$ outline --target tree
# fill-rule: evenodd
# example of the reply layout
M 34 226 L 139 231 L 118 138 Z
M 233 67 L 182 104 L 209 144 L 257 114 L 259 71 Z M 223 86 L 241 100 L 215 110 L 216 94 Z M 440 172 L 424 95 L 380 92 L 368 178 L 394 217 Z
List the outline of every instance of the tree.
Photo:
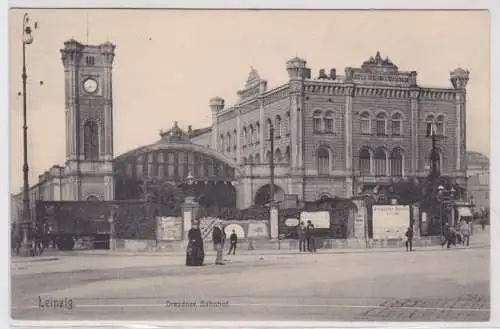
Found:
M 176 215 L 180 214 L 182 205 L 184 201 L 186 194 L 182 187 L 172 182 L 155 179 L 145 179 L 141 185 L 141 198 L 145 201 L 149 211 L 149 216 L 162 215 L 160 216 L 169 215 Z

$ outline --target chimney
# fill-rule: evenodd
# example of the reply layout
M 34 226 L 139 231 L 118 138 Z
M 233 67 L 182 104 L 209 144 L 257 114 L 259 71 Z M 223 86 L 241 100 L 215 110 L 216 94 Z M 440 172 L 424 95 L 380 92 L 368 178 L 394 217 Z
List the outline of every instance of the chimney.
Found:
M 330 70 L 330 79 L 335 80 L 336 80 L 336 69 L 334 68 Z
M 326 79 L 327 77 L 325 73 L 325 69 L 320 69 L 319 71 L 319 75 L 318 79 Z

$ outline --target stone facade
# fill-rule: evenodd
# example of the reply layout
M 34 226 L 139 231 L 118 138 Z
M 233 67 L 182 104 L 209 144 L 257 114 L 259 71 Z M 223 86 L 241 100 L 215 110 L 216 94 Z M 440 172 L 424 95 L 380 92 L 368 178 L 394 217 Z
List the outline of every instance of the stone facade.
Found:
M 191 139 L 194 143 L 217 150 L 238 163 L 244 173 L 240 179 L 244 193 L 240 206 L 246 207 L 252 204 L 258 190 L 270 182 L 269 162 L 271 153 L 269 136 L 270 124 L 274 127 L 274 150 L 276 197 L 286 194 L 296 194 L 299 200 L 312 201 L 322 196 L 345 197 L 396 178 L 424 177 L 428 174 L 431 139 L 427 135 L 428 125 L 433 125 L 438 136 L 441 174 L 454 178 L 458 184 L 466 185 L 466 132 L 465 128 L 466 108 L 466 87 L 469 77 L 469 72 L 459 68 L 450 73 L 451 88 L 428 88 L 418 85 L 416 71 L 403 72 L 387 58 L 383 59 L 378 52 L 358 68 L 346 67 L 342 76 L 333 68 L 328 76 L 323 69 L 317 78 L 313 78 L 305 60 L 296 57 L 285 63 L 290 81 L 273 89 L 267 89 L 267 82 L 252 68 L 244 88 L 237 92 L 239 99 L 235 105 L 226 108 L 223 98 L 214 97 L 209 104 L 212 115 L 212 126 L 190 131 Z
M 489 159 L 481 153 L 470 151 L 467 154 L 467 175 L 468 179 L 467 184 L 468 195 L 475 206 L 475 210 L 479 211 L 490 207 L 490 190 Z
M 358 68 L 346 67 L 343 75 L 338 75 L 336 69 L 331 69 L 328 75 L 321 69 L 318 77 L 313 78 L 305 60 L 296 57 L 286 62 L 289 82 L 269 90 L 267 82 L 252 68 L 244 87 L 237 92 L 238 100 L 233 106 L 227 107 L 223 98 L 213 97 L 209 103 L 212 119 L 212 126 L 200 129 L 187 128 L 189 139 L 194 145 L 184 144 L 178 147 L 209 158 L 215 158 L 234 172 L 236 176 L 220 177 L 229 180 L 236 191 L 238 208 L 246 208 L 256 202 L 256 196 L 270 184 L 270 161 L 272 153 L 275 165 L 275 198 L 282 201 L 286 195 L 295 195 L 300 201 L 312 201 L 325 196 L 347 198 L 361 191 L 399 178 L 422 177 L 428 175 L 431 141 L 426 134 L 429 124 L 434 126 L 437 134 L 442 174 L 452 177 L 460 184 L 466 185 L 466 132 L 465 128 L 466 106 L 466 87 L 470 73 L 460 68 L 450 73 L 451 88 L 428 88 L 420 86 L 417 81 L 417 73 L 402 71 L 387 58 L 383 59 L 378 52 Z M 31 200 L 114 200 L 116 179 L 116 161 L 113 157 L 112 72 L 115 46 L 109 42 L 95 46 L 81 44 L 73 39 L 66 42 L 61 52 L 65 75 L 66 141 L 66 166 L 55 166 L 39 177 L 39 182 L 30 189 Z M 142 168 L 164 168 L 160 160 L 150 164 L 147 159 Z M 22 194 L 13 196 L 12 207 L 21 203 Z M 167 151 L 177 147 L 159 142 L 159 147 Z M 270 126 L 274 128 L 274 149 L 271 151 Z M 140 153 L 150 153 L 146 146 L 135 149 Z M 136 166 L 140 161 L 133 155 L 130 159 Z M 16 216 L 17 210 L 12 208 L 12 216 Z

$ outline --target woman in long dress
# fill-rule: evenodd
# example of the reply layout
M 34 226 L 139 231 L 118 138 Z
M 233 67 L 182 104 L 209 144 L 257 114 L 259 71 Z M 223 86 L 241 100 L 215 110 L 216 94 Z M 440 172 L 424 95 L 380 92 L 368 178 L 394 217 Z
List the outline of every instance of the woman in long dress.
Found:
M 205 253 L 204 255 L 204 246 L 201 231 L 199 227 L 199 224 L 196 220 L 188 233 L 188 242 L 186 258 L 186 266 L 199 266 L 203 265 Z

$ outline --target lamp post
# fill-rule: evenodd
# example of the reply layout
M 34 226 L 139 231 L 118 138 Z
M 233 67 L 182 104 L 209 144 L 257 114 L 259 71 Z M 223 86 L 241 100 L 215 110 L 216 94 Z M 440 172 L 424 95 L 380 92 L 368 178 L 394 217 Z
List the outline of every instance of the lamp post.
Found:
M 29 171 L 27 155 L 27 90 L 26 50 L 26 46 L 32 44 L 34 40 L 32 33 L 32 29 L 29 16 L 26 12 L 23 16 L 22 43 L 22 86 L 23 108 L 23 156 L 24 160 L 23 167 L 23 210 L 22 233 L 22 241 L 19 253 L 20 256 L 25 257 L 29 257 L 34 256 L 31 238 L 31 219 L 29 193 Z M 37 24 L 35 21 L 33 27 L 37 30 Z
M 115 223 L 115 219 L 118 212 L 118 206 L 116 205 L 112 205 L 110 213 L 110 218 L 109 216 L 108 221 L 110 225 L 110 239 L 109 237 L 110 245 L 110 250 L 115 251 L 116 249 L 116 239 L 115 235 L 116 235 Z
M 274 204 L 275 196 L 275 184 L 274 186 L 275 175 L 274 170 L 275 172 L 274 157 L 274 125 L 271 123 L 269 127 L 270 147 L 271 149 L 269 162 L 270 174 L 270 190 L 269 194 L 270 202 Z

